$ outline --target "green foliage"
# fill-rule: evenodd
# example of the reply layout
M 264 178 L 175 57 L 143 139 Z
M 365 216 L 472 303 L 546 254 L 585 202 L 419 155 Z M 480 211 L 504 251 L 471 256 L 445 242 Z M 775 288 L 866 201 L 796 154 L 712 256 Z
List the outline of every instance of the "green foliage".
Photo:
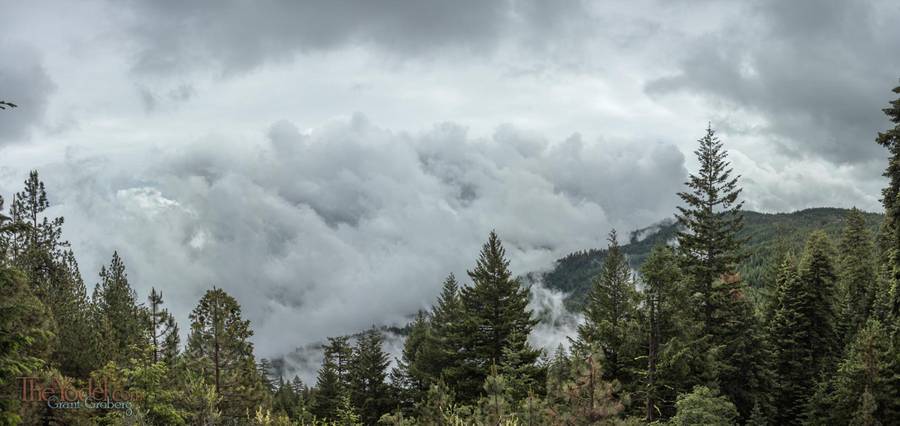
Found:
M 783 265 L 779 277 L 779 298 L 770 329 L 770 340 L 773 346 L 774 358 L 775 387 L 778 391 L 776 418 L 780 424 L 798 424 L 802 419 L 805 405 L 814 391 L 815 382 L 824 369 L 828 367 L 838 348 L 834 323 L 833 302 L 833 284 L 835 279 L 830 245 L 825 233 L 815 233 L 810 237 L 797 271 L 789 258 Z
M 488 241 L 484 244 L 475 268 L 467 273 L 473 281 L 473 286 L 463 288 L 461 292 L 461 317 L 458 323 L 459 336 L 462 340 L 462 368 L 452 380 L 462 401 L 471 402 L 477 395 L 491 365 L 506 365 L 513 369 L 535 363 L 540 352 L 532 348 L 526 340 L 537 320 L 533 319 L 528 306 L 531 290 L 522 286 L 519 280 L 514 278 L 508 268 L 509 261 L 505 257 L 505 251 L 497 234 L 491 231 Z M 517 356 L 513 366 L 507 356 L 511 353 Z
M 101 328 L 104 340 L 101 344 L 106 356 L 103 361 L 112 361 L 118 364 L 124 364 L 132 358 L 139 356 L 148 345 L 149 322 L 146 311 L 137 305 L 137 296 L 128 281 L 124 263 L 118 253 L 114 252 L 110 264 L 101 268 L 100 274 L 101 282 L 96 285 L 92 299 L 95 305 L 96 322 Z
M 15 395 L 16 378 L 32 374 L 43 366 L 49 351 L 49 345 L 53 336 L 48 319 L 48 312 L 40 301 L 33 294 L 23 273 L 7 267 L 0 267 L 0 306 L 0 424 L 15 424 L 21 419 L 17 413 L 18 401 Z
M 700 146 L 695 152 L 700 165 L 699 174 L 691 174 L 687 183 L 688 191 L 678 194 L 686 206 L 679 206 L 676 217 L 681 228 L 677 233 L 678 249 L 684 260 L 684 267 L 693 291 L 701 296 L 700 316 L 708 333 L 714 325 L 715 305 L 714 283 L 724 274 L 733 272 L 743 257 L 741 246 L 745 241 L 737 235 L 743 227 L 742 202 L 737 200 L 741 190 L 738 186 L 738 177 L 734 176 L 721 142 L 710 127 L 699 141 Z
M 628 264 L 619 247 L 615 231 L 609 234 L 608 254 L 600 273 L 595 279 L 593 288 L 589 294 L 584 313 L 585 321 L 578 328 L 578 336 L 575 346 L 583 349 L 595 345 L 601 349 L 604 357 L 604 379 L 630 383 L 636 366 L 635 360 L 639 350 L 637 311 L 638 297 Z
M 221 289 L 215 288 L 206 292 L 190 315 L 191 323 L 191 331 L 184 356 L 190 368 L 199 371 L 205 382 L 213 385 L 218 400 L 218 409 L 226 419 L 248 418 L 256 411 L 256 407 L 268 405 L 268 393 L 263 379 L 256 368 L 253 352 L 253 346 L 249 339 L 252 334 L 249 321 L 242 319 L 240 307 L 236 300 Z
M 896 337 L 892 337 L 890 331 L 877 320 L 871 319 L 859 332 L 841 360 L 834 374 L 825 377 L 824 391 L 817 393 L 810 405 L 809 423 L 827 421 L 833 424 L 889 424 L 900 416 L 900 355 L 898 351 Z
M 349 374 L 349 394 L 356 412 L 363 424 L 375 424 L 382 416 L 390 411 L 394 405 L 388 384 L 385 382 L 387 369 L 390 363 L 388 355 L 383 350 L 383 335 L 374 327 L 363 334 L 358 341 L 351 358 Z
M 549 405 L 549 416 L 553 424 L 589 425 L 594 424 L 608 424 L 620 418 L 630 401 L 630 397 L 622 391 L 619 381 L 607 381 L 603 379 L 603 370 L 601 365 L 602 353 L 595 349 L 574 353 L 570 360 L 571 369 L 568 380 L 562 385 L 560 394 L 551 396 L 559 403 Z
M 713 364 L 709 357 L 713 353 L 700 350 L 708 346 L 700 333 L 702 325 L 684 308 L 689 302 L 677 256 L 673 249 L 664 245 L 657 245 L 641 268 L 641 281 L 643 285 L 642 300 L 642 334 L 646 340 L 646 365 L 641 373 L 643 385 L 639 392 L 644 398 L 646 410 L 645 418 L 649 421 L 674 415 L 676 398 L 679 393 L 688 393 L 694 385 L 713 381 Z
M 733 404 L 726 398 L 710 388 L 703 386 L 697 386 L 691 393 L 680 395 L 676 404 L 677 414 L 671 418 L 668 424 L 674 426 L 702 425 L 715 426 L 729 426 L 737 424 L 738 414 Z
M 330 338 L 328 347 L 326 345 L 322 366 L 318 373 L 316 386 L 317 390 L 312 408 L 312 412 L 320 419 L 337 419 L 344 398 L 349 391 L 347 381 L 342 373 L 346 367 L 344 356 L 349 356 L 350 349 L 346 338 Z
M 862 213 L 854 208 L 848 214 L 845 227 L 840 240 L 837 263 L 838 269 L 838 287 L 836 291 L 836 299 L 839 304 L 839 317 L 838 326 L 842 343 L 851 341 L 856 332 L 863 326 L 871 313 L 877 288 L 874 249 L 870 235 L 866 227 Z
M 749 211 L 742 211 L 744 226 L 738 233 L 738 238 L 746 241 L 743 250 L 747 257 L 736 268 L 746 285 L 755 291 L 764 288 L 774 281 L 775 271 L 771 266 L 779 266 L 785 253 L 802 251 L 805 242 L 813 231 L 821 230 L 834 239 L 839 238 L 845 225 L 848 209 L 834 208 L 812 208 L 789 213 L 760 213 Z M 607 255 L 607 250 L 590 249 L 573 253 L 557 260 L 553 269 L 539 276 L 547 287 L 567 293 L 566 304 L 573 311 L 582 311 L 592 284 L 592 280 L 599 274 Z M 621 249 L 633 269 L 639 269 L 649 256 L 653 247 L 673 240 L 678 229 L 677 223 L 664 221 L 656 226 L 633 232 L 629 242 L 621 245 Z M 877 234 L 885 216 L 877 213 L 862 213 L 868 233 Z
M 151 292 L 148 298 L 148 307 L 147 312 L 149 320 L 149 333 L 152 352 L 152 362 L 164 362 L 170 367 L 174 365 L 178 351 L 179 341 L 178 328 L 173 315 L 169 313 L 167 309 L 163 308 L 163 297 L 161 292 L 157 292 L 155 288 L 151 288 Z

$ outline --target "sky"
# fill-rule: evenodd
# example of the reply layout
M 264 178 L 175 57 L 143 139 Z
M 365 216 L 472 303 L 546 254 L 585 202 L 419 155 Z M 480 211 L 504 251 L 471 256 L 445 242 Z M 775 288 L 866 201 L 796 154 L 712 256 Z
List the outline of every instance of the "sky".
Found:
M 47 186 L 52 215 L 65 216 L 64 237 L 71 242 L 87 284 L 95 284 L 100 267 L 118 250 L 140 299 L 156 286 L 186 330 L 187 315 L 205 290 L 217 285 L 235 296 L 253 325 L 258 356 L 274 357 L 334 335 L 358 331 L 372 325 L 402 325 L 415 310 L 428 307 L 450 272 L 465 281 L 486 236 L 494 228 L 506 245 L 514 274 L 544 270 L 570 251 L 603 246 L 612 228 L 624 233 L 672 217 L 683 182 L 695 167 L 693 151 L 708 124 L 717 130 L 741 179 L 746 209 L 779 213 L 823 205 L 878 211 L 886 156 L 873 138 L 890 124 L 882 113 L 900 76 L 900 3 L 893 1 L 690 1 L 388 0 L 46 1 L 0 2 L 0 97 L 20 106 L 0 113 L 0 193 L 7 199 L 20 190 L 29 170 L 37 169 Z M 540 289 L 534 306 L 559 306 L 559 295 Z

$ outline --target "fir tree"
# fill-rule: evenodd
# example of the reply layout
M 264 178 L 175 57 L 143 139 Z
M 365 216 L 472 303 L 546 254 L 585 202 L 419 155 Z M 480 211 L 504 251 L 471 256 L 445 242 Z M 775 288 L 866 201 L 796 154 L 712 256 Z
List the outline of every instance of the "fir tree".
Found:
M 35 297 L 23 274 L 10 268 L 0 267 L 0 307 L 0 424 L 17 424 L 22 420 L 18 412 L 20 398 L 17 390 L 21 383 L 17 383 L 17 378 L 31 375 L 44 365 L 52 343 L 53 335 L 52 323 L 47 320 L 48 312 L 41 302 Z
M 347 388 L 342 382 L 333 354 L 326 352 L 322 365 L 317 376 L 316 387 L 316 391 L 312 408 L 312 412 L 318 419 L 325 420 L 334 420 L 338 419 L 339 413 L 344 396 L 347 392 Z
M 349 394 L 355 410 L 363 424 L 374 425 L 381 417 L 392 409 L 394 404 L 390 397 L 389 389 L 385 380 L 388 367 L 390 363 L 388 355 L 383 350 L 383 342 L 384 338 L 380 331 L 373 327 L 364 333 L 359 339 L 352 355 L 349 374 Z
M 815 348 L 814 367 L 821 368 L 826 363 L 833 360 L 839 348 L 836 330 L 836 323 L 834 289 L 836 277 L 833 261 L 833 251 L 827 236 L 824 232 L 818 231 L 811 234 L 799 265 L 799 279 L 803 284 L 809 303 L 807 312 L 812 326 L 810 332 L 811 346 Z
M 50 207 L 44 184 L 40 179 L 37 171 L 31 171 L 28 179 L 24 182 L 25 188 L 13 197 L 11 210 L 12 222 L 19 225 L 20 232 L 12 233 L 11 240 L 6 244 L 15 265 L 25 272 L 40 299 L 48 305 L 47 299 L 57 288 L 52 279 L 57 260 L 61 257 L 63 249 L 70 245 L 61 239 L 64 217 L 49 218 L 45 212 Z
M 539 351 L 531 348 L 526 339 L 537 320 L 533 319 L 527 306 L 530 298 L 530 290 L 524 287 L 510 273 L 502 244 L 493 230 L 483 247 L 475 268 L 468 273 L 473 282 L 472 287 L 464 287 L 461 292 L 463 317 L 461 326 L 465 332 L 461 334 L 465 340 L 463 345 L 464 373 L 457 384 L 460 397 L 469 400 L 476 397 L 491 365 L 501 365 L 506 363 L 506 349 L 519 355 L 518 364 L 533 364 L 539 356 Z
M 430 337 L 430 324 L 425 313 L 420 310 L 409 327 L 409 331 L 404 342 L 401 358 L 397 359 L 397 366 L 392 369 L 390 376 L 394 391 L 399 403 L 405 414 L 409 414 L 420 396 L 427 392 L 430 379 L 421 369 L 421 361 L 425 358 L 419 354 L 425 340 Z
M 797 272 L 790 260 L 784 263 L 780 276 L 780 299 L 770 327 L 770 340 L 773 344 L 775 385 L 777 392 L 775 420 L 780 424 L 798 424 L 802 421 L 806 403 L 815 390 L 815 383 L 823 369 L 829 365 L 837 349 L 834 322 L 832 292 L 834 277 L 829 245 L 825 233 L 817 232 L 810 236 Z
M 738 201 L 741 190 L 738 186 L 738 176 L 734 176 L 721 141 L 709 126 L 704 137 L 698 140 L 700 146 L 695 152 L 700 164 L 699 174 L 691 174 L 687 184 L 689 191 L 677 193 L 687 206 L 679 208 L 676 217 L 681 228 L 677 233 L 679 249 L 685 259 L 685 271 L 691 278 L 694 291 L 701 295 L 700 315 L 708 333 L 714 324 L 715 298 L 713 284 L 724 274 L 733 272 L 735 267 L 743 258 L 741 247 L 744 241 L 736 235 L 743 228 L 742 201 Z
M 191 368 L 200 372 L 206 381 L 212 385 L 219 400 L 218 407 L 225 418 L 237 419 L 249 416 L 257 406 L 263 405 L 266 399 L 266 394 L 262 378 L 257 371 L 253 354 L 253 344 L 248 340 L 253 335 L 249 321 L 242 319 L 241 309 L 236 300 L 221 289 L 214 288 L 206 292 L 190 315 L 191 330 L 185 354 Z
M 856 332 L 864 325 L 870 314 L 875 299 L 876 285 L 876 278 L 873 246 L 861 212 L 854 207 L 847 216 L 839 246 L 838 269 L 838 278 L 839 324 L 840 336 L 843 343 L 851 341 Z
M 647 343 L 647 362 L 644 377 L 645 386 L 644 390 L 646 409 L 646 419 L 651 422 L 674 411 L 675 398 L 680 391 L 685 392 L 692 387 L 692 383 L 682 384 L 672 378 L 666 367 L 662 367 L 664 349 L 670 346 L 671 340 L 681 337 L 688 341 L 692 318 L 682 314 L 687 299 L 681 286 L 682 274 L 677 262 L 677 256 L 670 247 L 663 245 L 656 245 L 641 268 L 641 276 L 644 289 L 642 293 Z M 678 365 L 670 360 L 666 360 L 668 365 Z
M 67 376 L 78 378 L 87 378 L 90 372 L 102 364 L 101 343 L 103 338 L 93 324 L 94 314 L 74 254 L 70 249 L 62 254 L 55 268 L 53 280 L 58 288 L 48 298 L 51 304 L 54 318 L 59 322 L 57 339 L 58 343 L 51 358 L 61 373 Z
M 814 410 L 810 423 L 823 422 L 827 421 L 833 424 L 890 424 L 900 417 L 900 353 L 888 329 L 877 320 L 871 319 L 861 330 L 850 345 L 835 374 L 829 378 L 832 382 L 828 388 L 834 394 L 829 396 L 827 409 Z
M 623 383 L 630 383 L 636 365 L 634 361 L 638 354 L 637 327 L 637 293 L 627 261 L 619 246 L 615 230 L 609 233 L 608 253 L 600 273 L 595 279 L 585 307 L 585 322 L 578 327 L 578 338 L 575 343 L 577 347 L 588 347 L 595 345 L 601 349 L 604 356 L 604 378 L 608 380 L 618 380 Z
M 900 196 L 900 96 L 889 104 L 883 111 L 894 125 L 894 127 L 878 134 L 876 142 L 889 150 L 888 166 L 883 175 L 888 178 L 889 182 L 882 192 L 882 200 L 885 210 L 885 228 L 884 255 L 887 259 L 889 277 L 887 281 L 890 289 L 885 297 L 884 304 L 892 318 L 900 318 L 900 205 L 898 205 L 898 196 Z M 893 89 L 894 93 L 900 94 L 900 85 Z
M 138 358 L 147 346 L 148 322 L 146 312 L 137 305 L 135 293 L 128 281 L 124 263 L 116 251 L 114 252 L 110 264 L 101 268 L 100 274 L 101 282 L 96 285 L 92 299 L 102 326 L 109 332 L 105 333 L 106 340 L 105 350 L 107 359 L 123 365 L 132 358 Z
M 352 353 L 352 348 L 349 343 L 349 336 L 340 336 L 338 337 L 328 337 L 328 343 L 323 347 L 325 357 L 333 362 L 340 386 L 346 387 L 349 382 L 349 372 Z
M 757 406 L 766 414 L 771 413 L 771 389 L 773 381 L 770 364 L 771 354 L 763 328 L 754 313 L 752 303 L 746 295 L 746 288 L 741 281 L 738 274 L 726 276 L 714 284 L 714 288 L 723 288 L 716 291 L 716 296 L 728 299 L 717 303 L 719 307 L 714 316 L 716 323 L 714 332 L 719 342 L 718 361 L 716 367 L 719 391 L 734 404 L 743 422 L 749 418 L 753 407 Z
M 152 362 L 166 361 L 170 365 L 174 361 L 174 357 L 177 353 L 178 338 L 177 334 L 178 330 L 173 317 L 163 306 L 163 297 L 161 292 L 157 292 L 155 288 L 151 288 L 151 292 L 148 298 L 148 304 L 149 330 L 152 355 Z

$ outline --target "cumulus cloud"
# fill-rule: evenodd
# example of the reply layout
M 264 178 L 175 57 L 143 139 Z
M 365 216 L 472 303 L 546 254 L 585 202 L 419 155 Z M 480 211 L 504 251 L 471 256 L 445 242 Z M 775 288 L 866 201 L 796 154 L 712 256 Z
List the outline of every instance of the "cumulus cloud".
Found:
M 286 121 L 274 123 L 264 137 L 247 141 L 212 135 L 189 145 L 159 152 L 135 151 L 132 155 L 149 160 L 139 167 L 125 156 L 77 157 L 42 169 L 58 214 L 66 216 L 65 235 L 73 244 L 89 280 L 115 249 L 123 256 L 136 288 L 144 296 L 152 285 L 161 290 L 182 321 L 204 291 L 215 285 L 233 294 L 241 303 L 256 332 L 255 339 L 263 356 L 283 354 L 330 336 L 361 330 L 373 324 L 404 325 L 414 311 L 431 305 L 446 274 L 465 277 L 489 231 L 495 228 L 504 241 L 517 275 L 545 268 L 557 258 L 574 250 L 599 246 L 610 227 L 635 228 L 647 219 L 667 216 L 674 206 L 674 186 L 685 179 L 684 158 L 675 150 L 658 144 L 616 144 L 572 138 L 554 143 L 505 126 L 489 139 L 470 137 L 465 128 L 449 122 L 419 133 L 396 132 L 376 126 L 359 114 L 305 131 Z M 616 193 L 640 194 L 625 208 L 612 205 Z M 543 291 L 541 306 L 555 309 L 550 295 Z M 539 341 L 548 340 L 549 329 L 541 331 Z M 562 321 L 556 312 L 552 324 Z M 575 176 L 584 170 L 583 182 Z

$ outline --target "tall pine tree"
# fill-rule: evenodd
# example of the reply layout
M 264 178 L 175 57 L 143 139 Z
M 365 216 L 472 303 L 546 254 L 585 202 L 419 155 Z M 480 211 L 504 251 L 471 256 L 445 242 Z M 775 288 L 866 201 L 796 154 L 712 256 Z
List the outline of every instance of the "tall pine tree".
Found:
M 875 298 L 877 288 L 876 273 L 874 258 L 874 248 L 861 211 L 853 207 L 847 217 L 839 245 L 838 266 L 837 270 L 838 280 L 837 296 L 839 317 L 838 328 L 840 332 L 841 346 L 845 343 L 852 341 L 855 334 L 865 323 L 870 315 Z
M 163 299 L 162 292 L 157 292 L 155 288 L 151 288 L 151 292 L 148 298 L 148 309 L 150 342 L 152 351 L 152 362 L 164 361 L 171 367 L 174 363 L 178 348 L 178 328 L 175 322 L 174 317 L 168 310 L 163 307 Z
M 465 371 L 457 384 L 458 395 L 470 401 L 476 398 L 491 366 L 507 364 L 506 354 L 516 353 L 518 358 L 512 368 L 535 363 L 540 353 L 527 343 L 527 338 L 537 321 L 528 307 L 530 290 L 522 286 L 519 280 L 513 277 L 508 267 L 509 262 L 505 257 L 505 250 L 496 233 L 492 231 L 483 247 L 475 268 L 468 273 L 473 282 L 473 286 L 465 287 L 461 290 L 462 324 L 464 339 L 462 353 Z
M 349 384 L 351 400 L 362 423 L 366 425 L 375 425 L 382 416 L 394 408 L 394 401 L 392 401 L 388 386 L 385 380 L 388 367 L 390 363 L 388 355 L 383 350 L 384 337 L 380 331 L 373 327 L 364 333 L 358 340 L 351 359 L 349 375 Z
M 92 299 L 101 327 L 105 332 L 104 350 L 106 355 L 105 361 L 113 361 L 124 366 L 131 358 L 140 358 L 147 347 L 148 323 L 146 311 L 136 304 L 136 295 L 129 283 L 124 263 L 118 253 L 114 251 L 110 264 L 101 268 L 100 274 L 101 282 L 96 285 Z
M 614 229 L 608 236 L 609 242 L 606 259 L 600 272 L 594 281 L 585 306 L 584 314 L 585 320 L 578 328 L 576 347 L 587 348 L 594 346 L 599 347 L 604 356 L 604 380 L 618 380 L 622 383 L 630 383 L 633 377 L 639 350 L 637 313 L 638 296 L 628 263 L 619 245 Z
M 876 142 L 889 150 L 888 166 L 883 175 L 889 179 L 888 186 L 882 190 L 882 200 L 885 210 L 884 250 L 888 263 L 887 267 L 888 277 L 883 303 L 892 320 L 900 321 L 900 198 L 900 144 L 900 96 L 889 104 L 883 111 L 894 125 L 894 127 L 878 134 Z M 893 89 L 894 93 L 900 94 L 900 85 Z
M 829 243 L 824 233 L 816 232 L 809 239 L 798 267 L 794 265 L 790 258 L 785 261 L 779 274 L 779 297 L 770 328 L 769 340 L 773 346 L 775 386 L 773 390 L 777 391 L 775 418 L 778 424 L 801 424 L 807 404 L 822 371 L 836 351 L 836 340 L 831 293 L 834 279 Z
M 736 266 L 744 257 L 741 251 L 742 239 L 736 235 L 743 228 L 742 201 L 738 201 L 741 190 L 738 186 L 738 176 L 734 176 L 722 143 L 709 126 L 705 136 L 698 140 L 700 146 L 695 152 L 701 168 L 697 174 L 691 174 L 687 183 L 689 190 L 678 194 L 686 206 L 679 206 L 676 217 L 680 226 L 677 236 L 679 249 L 685 260 L 685 272 L 689 275 L 693 289 L 701 298 L 700 314 L 708 334 L 714 325 L 715 297 L 714 283 L 723 275 L 734 271 Z
M 219 399 L 217 406 L 225 418 L 235 421 L 252 415 L 257 407 L 264 405 L 267 400 L 267 391 L 263 379 L 257 370 L 253 353 L 253 345 L 248 339 L 253 335 L 249 321 L 242 318 L 241 309 L 236 300 L 221 289 L 215 288 L 206 292 L 190 315 L 191 331 L 188 341 L 185 356 L 192 369 L 199 372 L 205 381 L 213 386 L 216 395 Z

